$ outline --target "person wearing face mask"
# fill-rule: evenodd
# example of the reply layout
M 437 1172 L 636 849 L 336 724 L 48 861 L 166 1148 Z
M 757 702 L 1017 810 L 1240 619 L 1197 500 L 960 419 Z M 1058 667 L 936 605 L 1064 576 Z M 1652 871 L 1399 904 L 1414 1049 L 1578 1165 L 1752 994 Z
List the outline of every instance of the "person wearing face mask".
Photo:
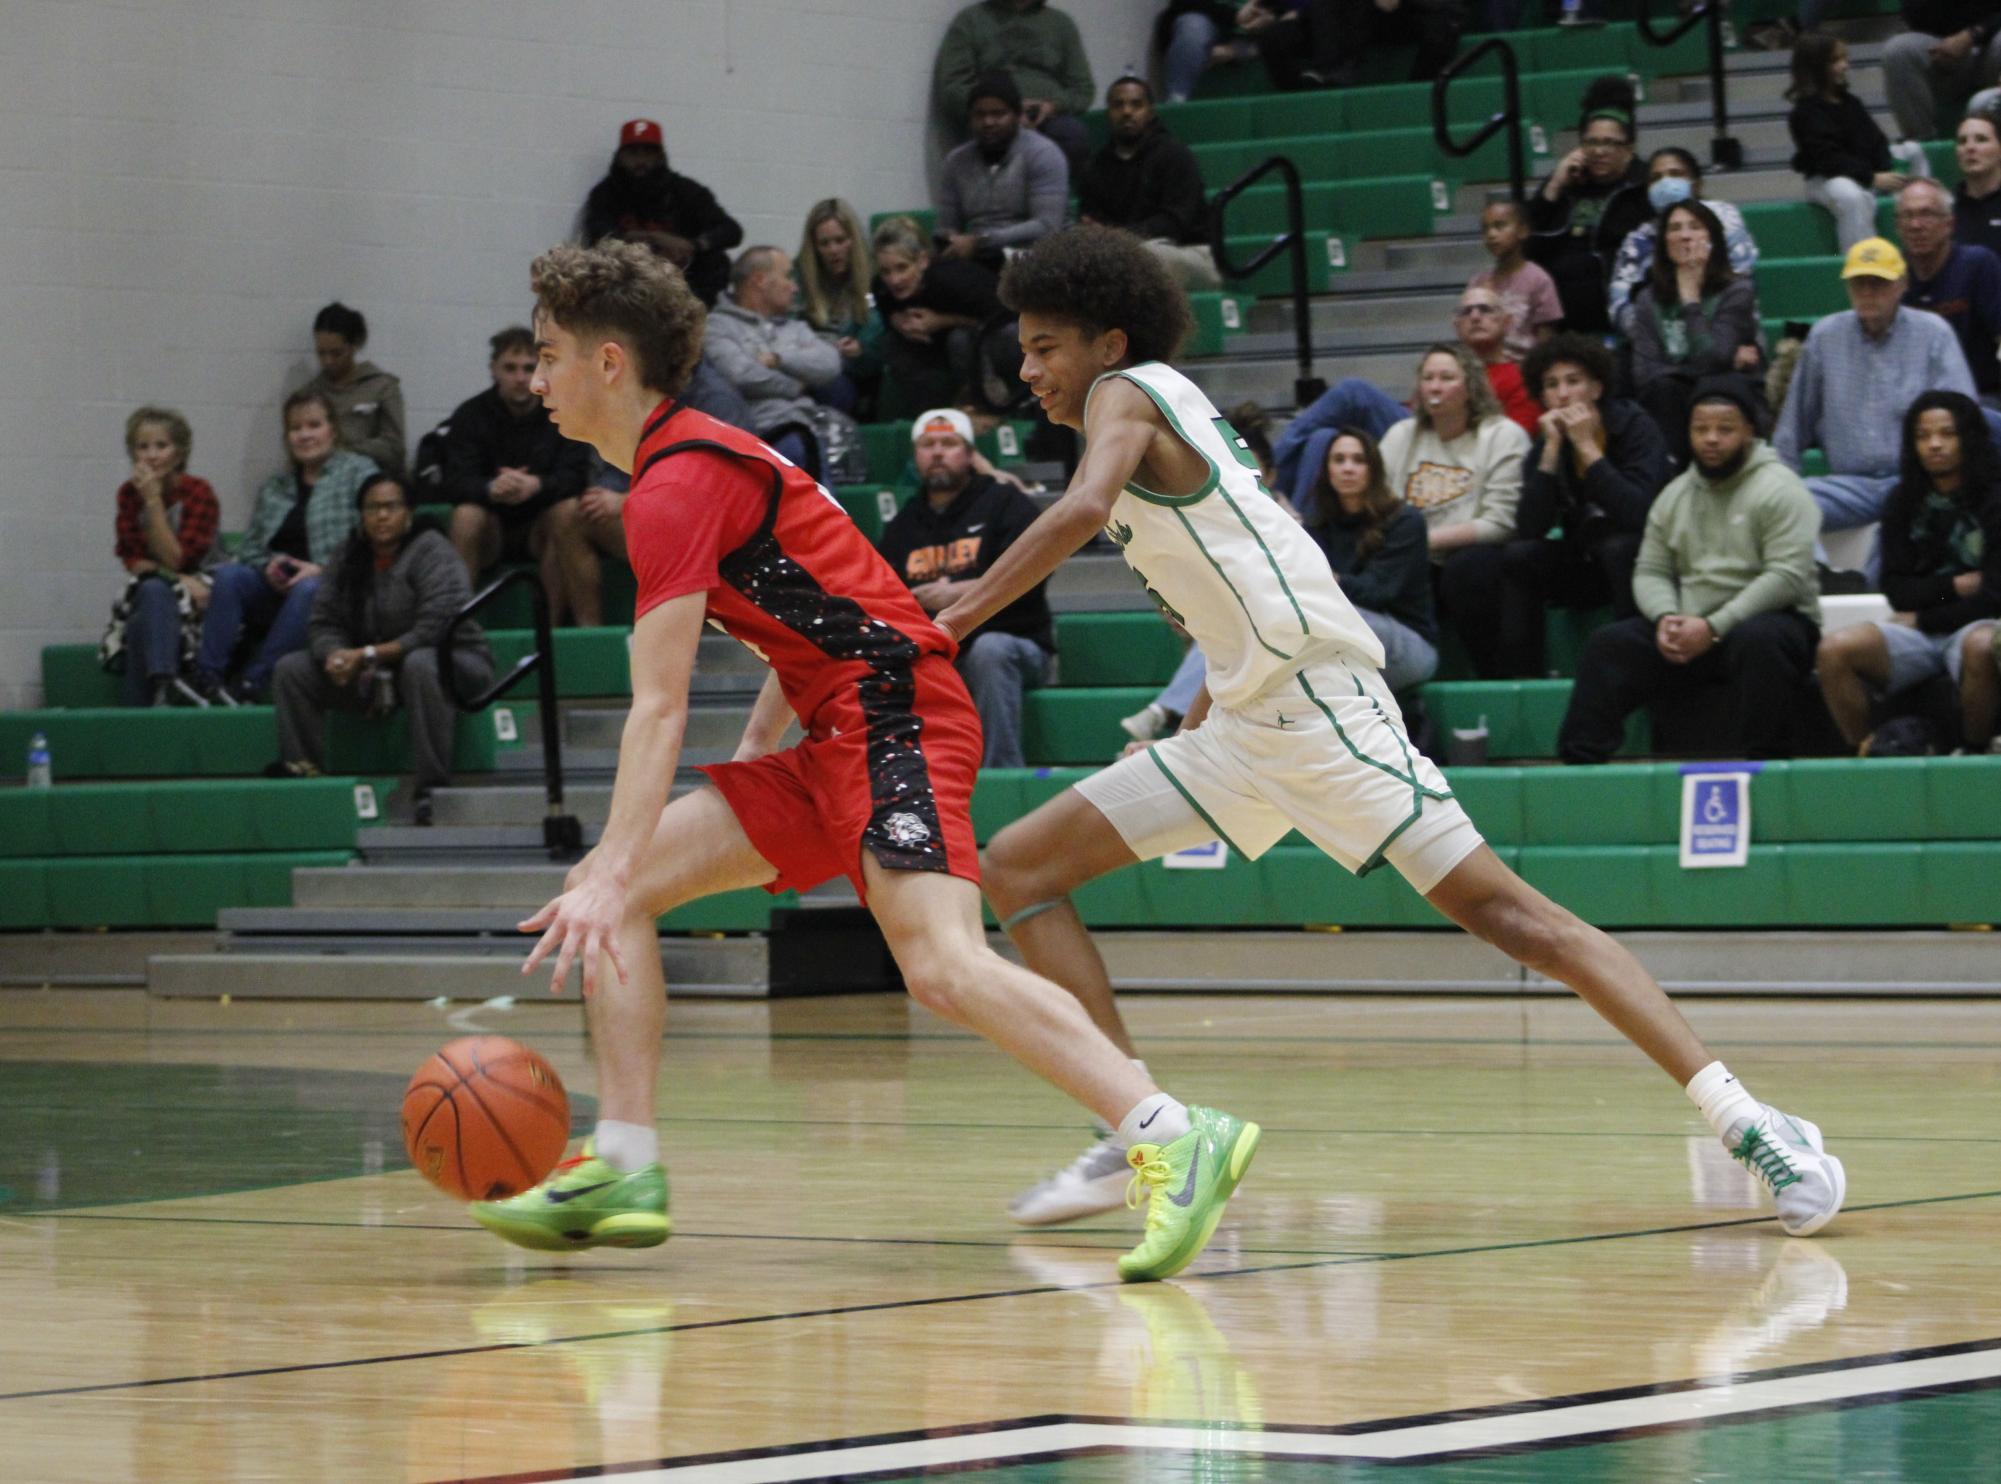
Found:
M 1656 150 L 1646 163 L 1649 177 L 1648 200 L 1653 216 L 1633 229 L 1620 245 L 1610 281 L 1608 307 L 1616 330 L 1630 338 L 1635 296 L 1643 291 L 1656 249 L 1660 216 L 1682 200 L 1700 200 L 1722 225 L 1731 271 L 1746 278 L 1754 272 L 1760 252 L 1738 208 L 1731 202 L 1707 199 L 1702 189 L 1702 169 L 1693 154 L 1676 146 Z
M 1568 329 L 1601 333 L 1612 327 L 1607 308 L 1609 274 L 1620 243 L 1649 216 L 1647 170 L 1636 158 L 1635 100 L 1632 82 L 1622 75 L 1596 79 L 1586 90 L 1580 114 L 1580 145 L 1562 159 L 1527 204 L 1532 234 L 1527 256 L 1545 268 L 1557 284 Z
M 2001 403 L 2001 365 L 1997 365 L 1997 340 L 2001 338 L 2001 259 L 1988 249 L 1954 242 L 1953 198 L 1943 185 L 1929 179 L 1908 182 L 1896 198 L 1896 223 L 1911 274 L 1904 301 L 1913 307 L 1932 311 L 1954 328 L 1980 396 L 1990 407 Z
M 321 393 L 303 390 L 288 397 L 280 410 L 291 467 L 269 478 L 258 492 L 250 522 L 232 560 L 215 569 L 192 685 L 204 702 L 236 705 L 265 691 L 280 658 L 306 645 L 308 620 L 324 566 L 333 559 L 355 525 L 359 487 L 379 471 L 372 460 L 339 448 L 333 407 Z M 265 634 L 232 684 L 225 678 L 245 633 L 261 628 Z
M 1731 370 L 1752 371 L 1760 364 L 1760 322 L 1754 280 L 1734 273 L 1727 258 L 1720 222 L 1704 202 L 1687 199 L 1664 212 L 1662 226 L 1665 249 L 1654 257 L 1646 289 L 1635 299 L 1632 340 L 1632 381 L 1639 399 L 1667 437 L 1677 465 L 1686 464 L 1689 399 L 1694 386 L 1706 376 Z
M 1532 352 L 1524 371 L 1545 409 L 1525 459 L 1514 540 L 1466 548 L 1447 573 L 1442 597 L 1478 673 L 1485 678 L 1540 678 L 1544 672 L 1544 614 L 1549 605 L 1590 609 L 1609 602 L 1618 618 L 1633 614 L 1632 571 L 1651 504 L 1672 472 L 1667 443 L 1649 416 L 1630 400 L 1609 395 L 1616 372 L 1612 354 L 1595 337 L 1565 333 Z
M 1593 635 L 1582 658 L 1558 739 L 1558 756 L 1568 764 L 1598 764 L 1610 759 L 1623 742 L 1627 717 L 1642 705 L 1666 701 L 1697 686 L 1724 684 L 1733 692 L 1734 737 L 1718 742 L 1751 759 L 1791 756 L 1793 704 L 1809 678 L 1819 638 L 1820 613 L 1813 550 L 1819 520 L 1813 499 L 1799 480 L 1756 435 L 1757 399 L 1746 379 L 1731 373 L 1709 378 L 1696 388 L 1691 416 L 1692 466 L 1664 488 L 1649 512 L 1632 582 L 1636 615 L 1607 625 Z
M 1304 524 L 1324 552 L 1345 596 L 1381 642 L 1386 653 L 1381 675 L 1393 693 L 1403 695 L 1431 678 L 1438 665 L 1437 639 L 1425 519 L 1392 491 L 1379 446 L 1366 432 L 1352 428 L 1337 429 L 1313 485 Z

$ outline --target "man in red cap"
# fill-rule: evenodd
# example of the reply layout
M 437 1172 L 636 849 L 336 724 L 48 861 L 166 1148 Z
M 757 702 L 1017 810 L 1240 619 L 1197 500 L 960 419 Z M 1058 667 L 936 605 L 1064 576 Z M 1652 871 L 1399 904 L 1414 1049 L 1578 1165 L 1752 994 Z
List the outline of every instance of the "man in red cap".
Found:
M 669 170 L 662 127 L 655 119 L 628 120 L 621 128 L 618 148 L 606 176 L 591 191 L 584 209 L 584 234 L 587 245 L 607 238 L 646 234 L 650 244 L 682 269 L 688 283 L 707 307 L 713 307 L 729 276 L 728 250 L 743 242 L 743 230 L 703 184 Z

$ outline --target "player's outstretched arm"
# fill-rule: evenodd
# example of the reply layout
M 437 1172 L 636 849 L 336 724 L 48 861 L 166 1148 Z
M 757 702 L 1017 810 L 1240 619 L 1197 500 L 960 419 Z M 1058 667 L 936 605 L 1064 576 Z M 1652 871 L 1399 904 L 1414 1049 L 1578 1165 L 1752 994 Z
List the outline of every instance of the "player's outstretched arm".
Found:
M 1106 524 L 1121 489 L 1134 475 L 1162 424 L 1152 401 L 1128 380 L 1115 378 L 1102 382 L 1089 401 L 1085 423 L 1086 452 L 1064 495 L 1043 512 L 971 588 L 937 616 L 936 622 L 959 640 L 1044 580 Z
M 528 975 L 552 952 L 557 953 L 551 988 L 559 991 L 573 960 L 582 955 L 585 995 L 594 994 L 600 954 L 608 952 L 622 984 L 628 975 L 616 937 L 625 913 L 627 892 L 668 799 L 685 731 L 689 688 L 706 609 L 706 594 L 699 591 L 672 598 L 648 612 L 635 624 L 630 663 L 634 699 L 621 738 L 619 761 L 607 822 L 584 877 L 519 926 L 522 931 L 543 934 L 522 968 Z

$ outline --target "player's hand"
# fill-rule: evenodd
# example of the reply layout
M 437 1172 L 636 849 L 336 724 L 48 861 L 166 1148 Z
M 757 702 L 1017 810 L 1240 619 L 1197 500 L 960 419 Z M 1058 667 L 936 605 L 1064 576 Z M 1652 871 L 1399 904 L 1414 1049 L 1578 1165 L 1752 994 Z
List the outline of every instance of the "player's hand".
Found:
M 932 615 L 932 622 L 950 638 L 955 645 L 963 644 L 963 636 L 959 630 L 956 621 L 952 619 L 949 608 L 948 610 Z
M 542 932 L 542 936 L 522 967 L 523 976 L 531 974 L 553 951 L 556 955 L 551 982 L 551 994 L 559 994 L 573 961 L 582 956 L 584 994 L 587 999 L 596 992 L 601 957 L 608 954 L 620 985 L 627 983 L 629 977 L 617 936 L 625 908 L 625 891 L 595 871 L 574 889 L 567 890 L 517 927 L 524 933 Z

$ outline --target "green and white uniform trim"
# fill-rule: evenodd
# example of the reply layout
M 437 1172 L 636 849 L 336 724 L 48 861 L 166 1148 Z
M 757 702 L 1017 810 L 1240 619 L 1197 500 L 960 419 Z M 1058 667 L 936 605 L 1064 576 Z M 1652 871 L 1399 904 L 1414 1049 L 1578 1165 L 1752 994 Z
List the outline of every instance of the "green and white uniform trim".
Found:
M 1126 379 L 1147 395 L 1183 442 L 1204 459 L 1209 473 L 1199 490 L 1183 495 L 1165 494 L 1128 482 L 1116 500 L 1106 530 L 1154 601 L 1192 636 L 1205 655 L 1209 693 L 1217 705 L 1241 704 L 1282 683 L 1300 670 L 1325 661 L 1350 661 L 1375 671 L 1384 663 L 1380 642 L 1343 595 L 1319 546 L 1261 484 L 1249 448 L 1196 386 L 1178 371 L 1156 361 L 1107 373 L 1092 387 L 1092 396 L 1108 377 Z

